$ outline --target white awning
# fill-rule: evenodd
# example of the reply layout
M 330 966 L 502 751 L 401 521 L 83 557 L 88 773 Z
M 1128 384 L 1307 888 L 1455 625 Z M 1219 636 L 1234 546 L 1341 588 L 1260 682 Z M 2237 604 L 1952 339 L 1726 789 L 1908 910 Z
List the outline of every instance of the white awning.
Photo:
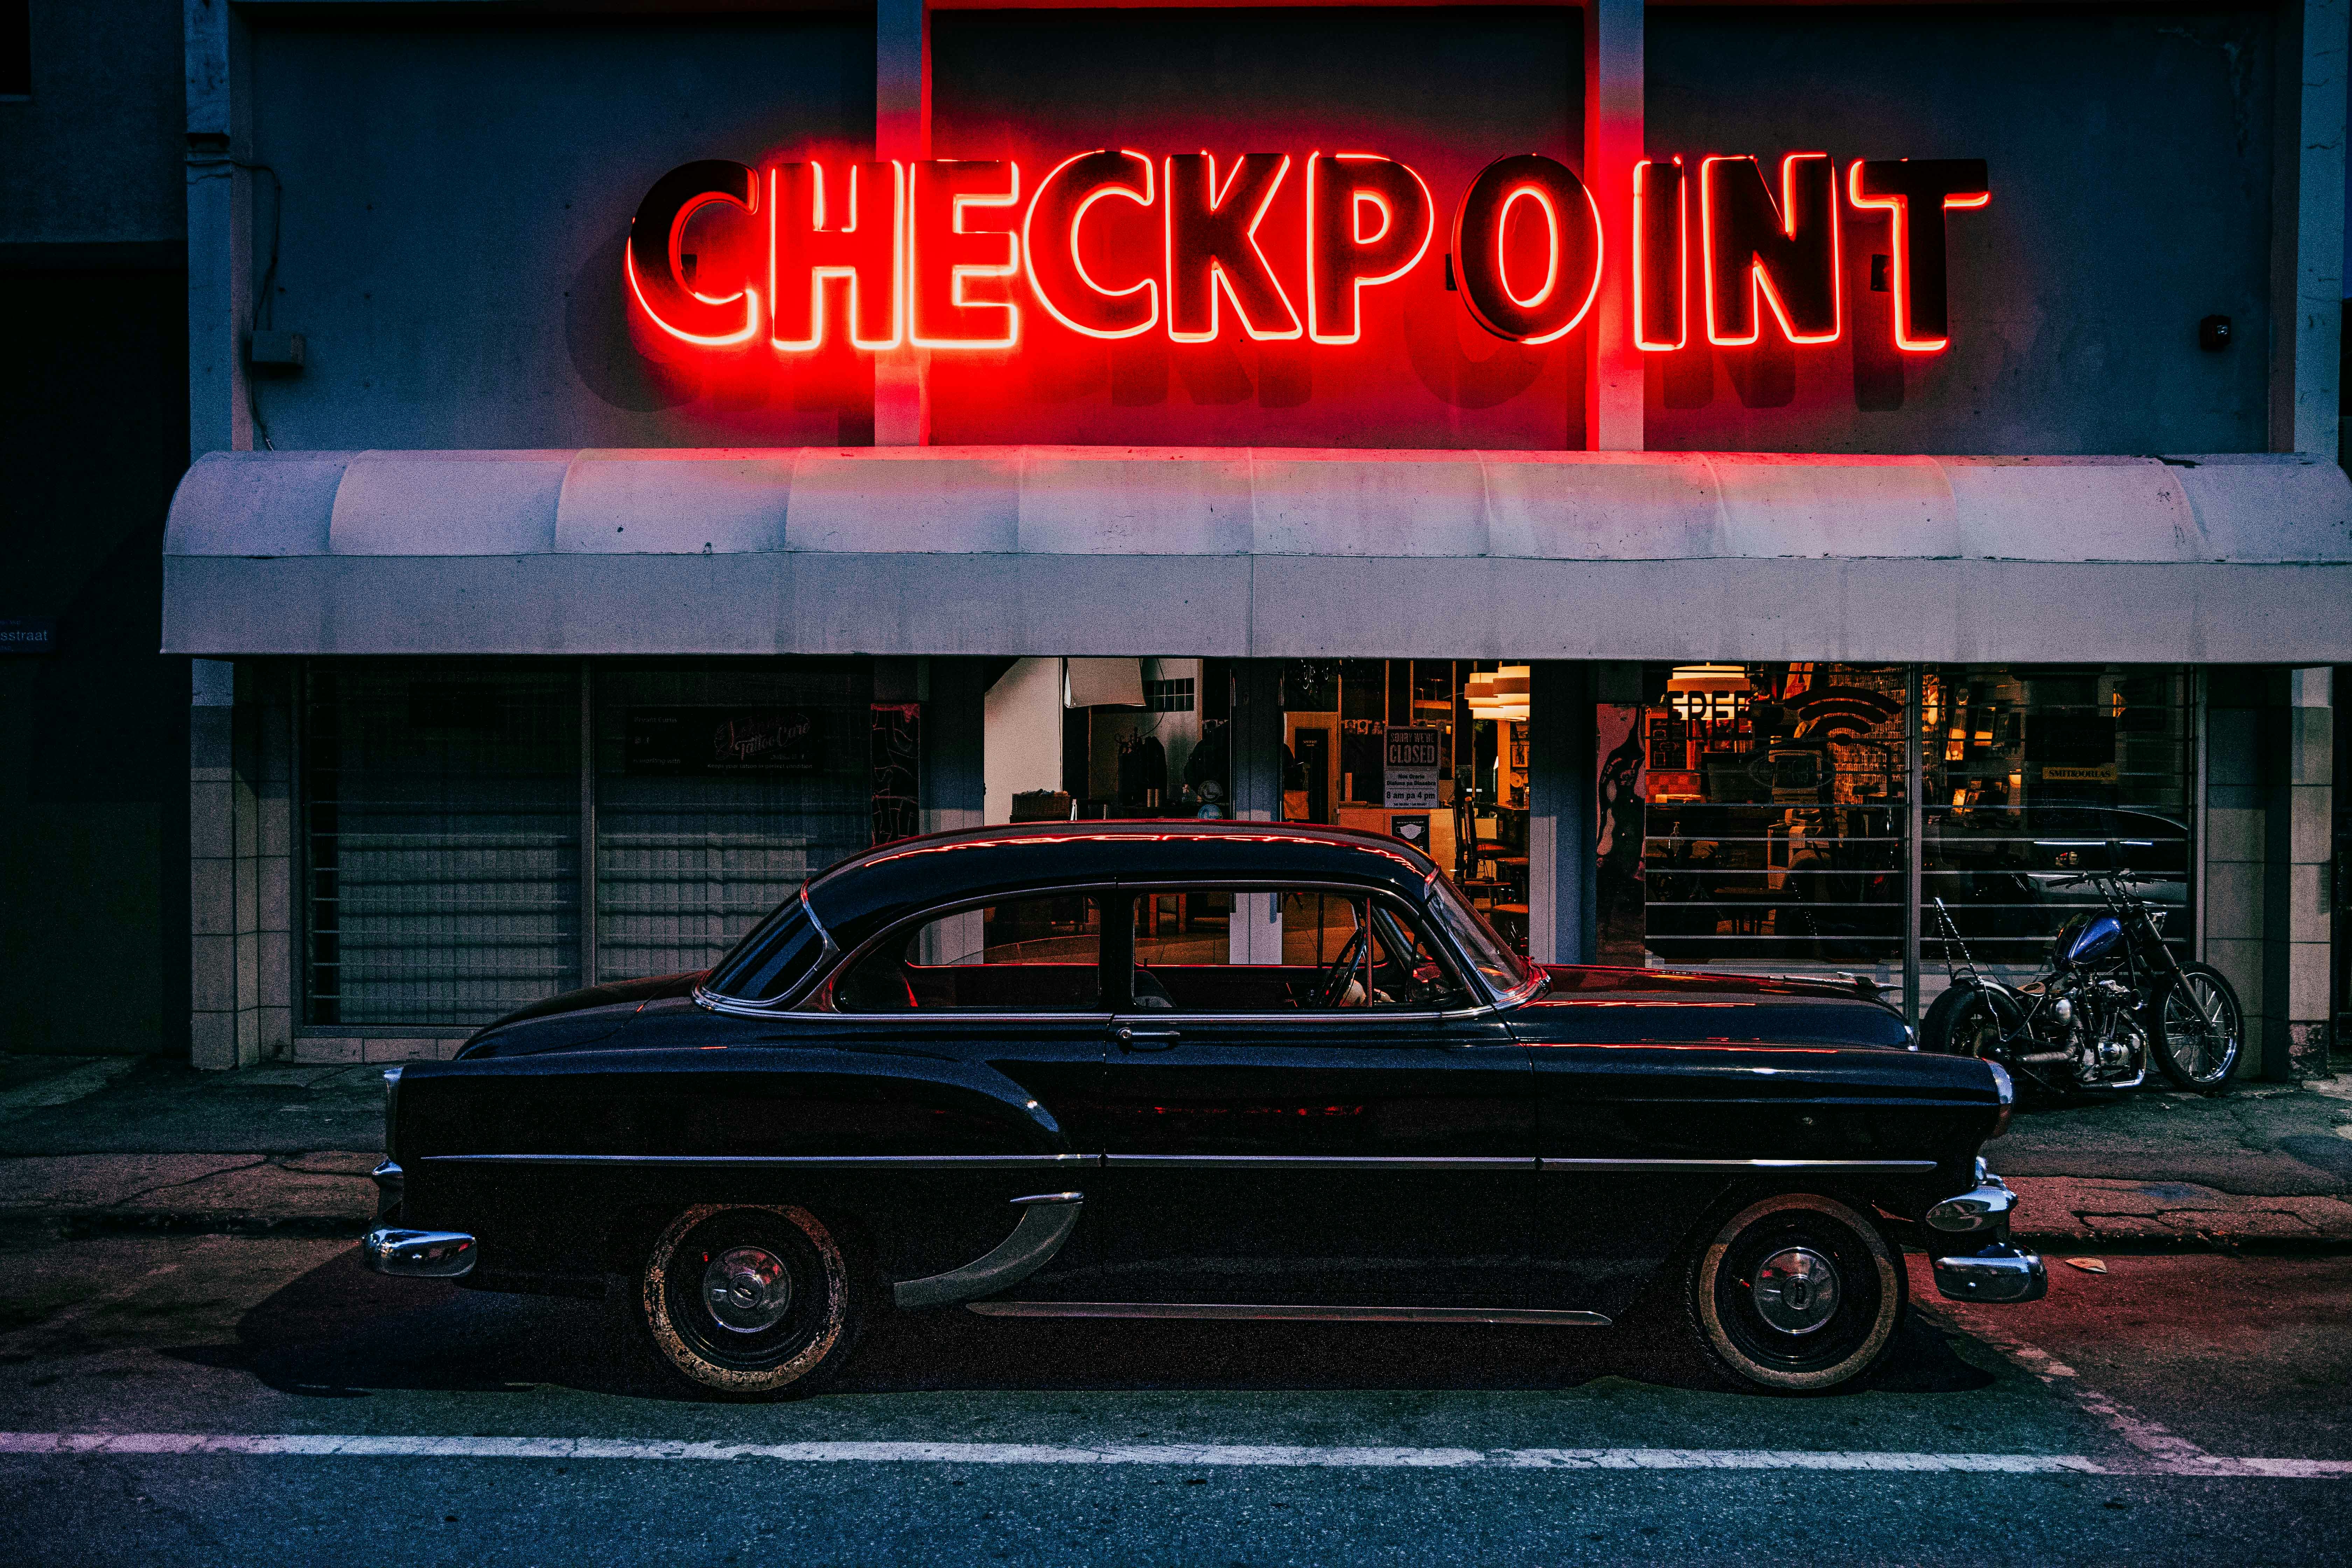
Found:
M 1994 458 L 1055 447 L 900 449 L 273 452 L 210 454 L 192 467 L 173 502 L 165 542 L 164 649 L 189 654 L 845 654 L 2324 663 L 2352 660 L 2352 485 L 2333 460 L 2294 456 Z

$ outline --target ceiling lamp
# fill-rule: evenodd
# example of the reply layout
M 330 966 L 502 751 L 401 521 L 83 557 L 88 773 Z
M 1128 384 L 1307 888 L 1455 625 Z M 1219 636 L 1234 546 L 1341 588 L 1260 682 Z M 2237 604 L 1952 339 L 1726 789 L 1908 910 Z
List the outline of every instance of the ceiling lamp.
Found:
M 1667 686 L 1669 692 L 1720 694 L 1750 692 L 1752 685 L 1743 666 L 1729 664 L 1699 664 L 1675 667 L 1672 671 Z
M 1529 716 L 1529 689 L 1531 668 L 1528 665 L 1507 665 L 1495 671 L 1472 673 L 1465 686 L 1465 700 L 1474 718 L 1507 721 L 1526 721 Z

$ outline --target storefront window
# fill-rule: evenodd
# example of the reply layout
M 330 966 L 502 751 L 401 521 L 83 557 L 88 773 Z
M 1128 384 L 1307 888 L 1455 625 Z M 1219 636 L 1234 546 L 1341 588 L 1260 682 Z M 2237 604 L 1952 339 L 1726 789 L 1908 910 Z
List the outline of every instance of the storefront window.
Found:
M 694 665 L 596 667 L 594 683 L 596 973 L 604 978 L 662 973 L 706 968 L 811 875 L 870 843 L 871 673 L 863 663 L 764 660 L 760 666 Z
M 1893 991 L 1904 983 L 1906 884 L 1916 857 L 1921 1005 L 1942 991 L 1958 941 L 1988 971 L 2019 978 L 2042 966 L 2055 931 L 2077 911 L 2100 906 L 2095 889 L 2059 885 L 2083 870 L 2122 868 L 2165 914 L 2168 937 L 2185 956 L 2194 937 L 2189 906 L 2194 756 L 2189 671 L 2177 667 L 1927 667 L 1916 673 L 1920 792 L 1917 840 L 1912 839 L 1905 713 L 1911 674 L 1902 667 L 1793 663 L 1644 666 L 1643 701 L 1596 707 L 1598 956 L 1602 963 L 1865 975 Z
M 1430 855 L 1517 951 L 1526 952 L 1529 893 L 1528 823 L 1528 715 L 1530 668 L 1523 663 L 1433 659 L 1286 660 L 1282 668 L 1286 819 L 1360 828 L 1404 839 Z
M 1899 985 L 1905 940 L 1906 673 L 1900 667 L 1799 663 L 1649 667 L 1643 701 L 1597 706 L 1599 955 L 1601 963 L 1658 967 L 1718 967 L 1779 973 L 1856 973 Z
M 576 670 L 510 668 L 472 661 L 380 667 L 321 664 L 310 674 L 303 736 L 307 1020 L 314 1025 L 474 1025 L 580 983 L 580 708 Z
M 320 664 L 310 672 L 302 740 L 307 1024 L 325 1027 L 480 1025 L 522 1005 L 587 983 L 707 968 L 825 865 L 859 851 L 909 814 L 913 732 L 900 705 L 875 705 L 868 662 L 807 660 L 656 665 Z
M 2189 868 L 2194 783 L 2189 674 L 2182 668 L 2095 666 L 2058 667 L 1938 666 L 1923 672 L 1921 723 L 1923 745 L 1922 994 L 1930 999 L 1943 989 L 1960 943 L 1974 963 L 2008 978 L 2030 974 L 2045 963 L 2052 938 L 2074 913 L 2102 906 L 2095 889 L 2062 885 L 2084 870 L 2120 869 L 2138 879 L 2134 889 L 2162 911 L 2167 940 L 2186 958 L 2192 943 Z

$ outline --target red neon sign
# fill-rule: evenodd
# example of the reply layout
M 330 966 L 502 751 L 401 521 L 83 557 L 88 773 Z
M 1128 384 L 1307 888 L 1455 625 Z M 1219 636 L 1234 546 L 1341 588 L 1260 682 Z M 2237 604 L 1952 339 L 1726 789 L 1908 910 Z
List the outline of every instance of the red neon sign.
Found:
M 1100 151 L 1069 157 L 1041 179 L 1022 226 L 1022 244 L 1032 289 L 1041 305 L 1061 323 L 1087 336 L 1114 340 L 1137 336 L 1150 330 L 1159 320 L 1159 282 L 1149 275 L 1122 288 L 1096 280 L 1084 260 L 1086 216 L 1099 202 L 1118 198 L 1149 209 L 1155 201 L 1153 162 L 1139 153 Z
M 1496 336 L 1533 345 L 1558 341 L 1582 321 L 1598 292 L 1604 260 L 1600 210 L 1577 174 L 1553 159 L 1529 154 L 1499 160 L 1479 174 L 1459 205 L 1454 230 L 1454 250 L 1462 297 L 1475 320 Z M 1529 208 L 1543 226 L 1545 265 L 1534 279 L 1513 276 L 1508 243 L 1514 208 Z
M 929 160 L 913 164 L 908 223 L 908 276 L 910 291 L 909 332 L 916 346 L 935 349 L 1009 348 L 1019 341 L 1020 311 L 1011 296 L 1011 280 L 1019 269 L 1019 245 L 1007 213 L 990 223 L 990 211 L 1015 208 L 1021 195 L 1019 165 L 1009 162 Z
M 760 178 L 754 170 L 735 162 L 710 160 L 686 164 L 657 180 L 637 208 L 625 256 L 625 276 L 631 296 L 655 327 L 681 342 L 708 348 L 749 343 L 758 331 L 761 303 L 748 277 L 726 295 L 713 296 L 698 291 L 688 280 L 681 243 L 688 219 L 704 207 L 723 203 L 754 215 L 760 205 Z
M 1633 178 L 1633 336 L 1636 348 L 1648 352 L 1678 352 L 1688 341 L 1688 184 L 1680 157 L 1663 162 L 1643 160 L 1636 163 Z
M 1400 281 L 1428 259 L 1438 213 L 1425 181 L 1407 164 L 1372 153 L 1246 153 L 1223 165 L 1208 151 L 1165 156 L 1107 148 L 1065 157 L 1026 192 L 1020 165 L 1006 160 L 777 163 L 764 174 L 723 159 L 688 163 L 657 180 L 637 209 L 624 254 L 627 297 L 659 333 L 697 349 L 743 349 L 764 333 L 772 351 L 797 356 L 844 341 L 856 350 L 1008 351 L 1022 343 L 1025 291 L 1048 317 L 1083 337 L 1128 340 L 1161 327 L 1175 343 L 1208 343 L 1224 331 L 1224 306 L 1248 339 L 1347 345 L 1361 342 L 1363 290 Z M 1844 330 L 1838 169 L 1826 153 L 1796 152 L 1781 158 L 1777 195 L 1753 156 L 1716 154 L 1696 161 L 1697 244 L 1692 238 L 1693 179 L 1681 156 L 1638 162 L 1630 183 L 1633 342 L 1643 352 L 1672 353 L 1689 343 L 1695 269 L 1708 342 L 1728 348 L 1759 342 L 1767 313 L 1790 344 L 1831 344 Z M 1530 346 L 1556 342 L 1587 321 L 1605 268 L 1601 206 L 1574 171 L 1552 158 L 1523 153 L 1488 164 L 1455 204 L 1450 259 L 1465 308 L 1487 332 Z M 1982 160 L 1869 160 L 1846 168 L 1846 203 L 1855 214 L 1886 212 L 1892 227 L 1895 342 L 1906 353 L 1934 353 L 1950 343 L 1946 212 L 1988 205 L 1990 184 Z M 1296 168 L 1305 223 L 1289 243 L 1265 225 Z M 1157 232 L 1156 255 L 1138 268 L 1132 219 L 1107 203 L 1125 204 Z M 684 249 L 689 221 L 719 226 L 716 256 Z M 748 235 L 765 239 L 764 266 L 739 258 L 726 241 Z
M 1365 288 L 1393 282 L 1412 270 L 1426 252 L 1433 230 L 1433 207 L 1422 178 L 1406 165 L 1372 153 L 1316 154 L 1307 159 L 1307 267 L 1309 339 L 1324 344 L 1353 343 L 1360 338 L 1360 292 Z
M 1791 153 L 1781 163 L 1781 194 L 1777 204 L 1753 156 L 1709 156 L 1700 165 L 1702 263 L 1708 339 L 1719 346 L 1752 345 L 1761 336 L 1759 300 L 1769 305 L 1785 338 L 1797 344 L 1834 342 L 1842 333 L 1843 283 L 1839 267 L 1838 216 L 1834 166 L 1823 153 Z
M 800 353 L 821 348 L 827 336 L 828 300 L 837 281 L 845 289 L 849 341 L 860 350 L 898 348 L 903 337 L 905 167 L 895 160 L 851 164 L 829 195 L 826 172 L 820 163 L 786 163 L 772 170 L 769 265 L 773 316 L 769 341 L 779 351 Z
M 1899 350 L 1916 353 L 1937 352 L 1948 346 L 1948 261 L 1945 211 L 1985 206 L 1990 201 L 1989 175 L 1983 160 L 1907 160 L 1856 161 L 1849 167 L 1849 199 L 1857 209 L 1884 209 L 1891 215 L 1895 342 Z
M 1213 153 L 1171 154 L 1165 161 L 1163 207 L 1171 339 L 1180 342 L 1213 342 L 1220 331 L 1219 295 L 1231 301 L 1245 334 L 1258 341 L 1296 340 L 1303 331 L 1298 315 L 1276 277 L 1257 238 L 1258 231 L 1293 163 L 1287 154 L 1249 153 L 1236 160 L 1221 185 Z

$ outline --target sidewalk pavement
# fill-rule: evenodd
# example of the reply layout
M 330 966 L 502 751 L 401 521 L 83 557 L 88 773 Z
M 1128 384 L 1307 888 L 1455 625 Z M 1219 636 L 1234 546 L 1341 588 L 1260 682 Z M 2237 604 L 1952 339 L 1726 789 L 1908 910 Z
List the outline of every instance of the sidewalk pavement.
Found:
M 320 1236 L 360 1235 L 373 1220 L 376 1193 L 366 1173 L 382 1157 L 380 1066 L 286 1066 L 205 1075 L 162 1058 L 0 1056 L 0 1234 L 145 1230 Z M 2151 1088 L 2098 1101 L 2021 1107 L 2011 1131 L 1986 1147 L 1986 1159 L 2019 1193 L 2016 1234 L 2042 1248 L 2166 1251 L 2214 1248 L 2352 1250 L 2352 1069 L 2328 1079 L 2245 1087 L 2218 1100 Z

